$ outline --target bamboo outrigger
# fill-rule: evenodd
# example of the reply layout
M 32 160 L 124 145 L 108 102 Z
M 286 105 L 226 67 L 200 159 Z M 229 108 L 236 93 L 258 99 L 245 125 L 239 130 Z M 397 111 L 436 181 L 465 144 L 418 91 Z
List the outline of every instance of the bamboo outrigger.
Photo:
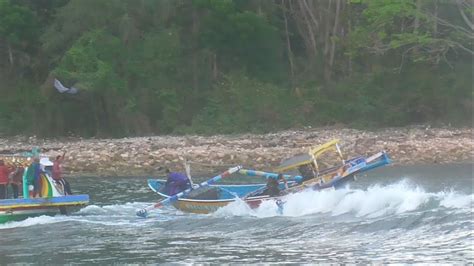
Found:
M 332 187 L 337 188 L 346 183 L 354 179 L 355 175 L 390 163 L 391 162 L 386 152 L 382 151 L 369 157 L 360 156 L 345 160 L 340 148 L 338 144 L 340 140 L 333 140 L 315 148 L 311 148 L 307 153 L 295 156 L 282 162 L 273 172 L 268 172 L 243 169 L 238 170 L 239 174 L 250 176 L 261 176 L 267 178 L 276 178 L 279 173 L 291 172 L 283 176 L 287 180 L 287 187 L 281 181 L 279 185 L 280 193 L 278 196 L 271 196 L 266 193 L 266 184 L 226 185 L 211 185 L 205 189 L 200 188 L 175 198 L 171 203 L 175 207 L 185 212 L 198 213 L 210 213 L 238 199 L 245 201 L 252 208 L 258 207 L 264 200 L 273 200 L 281 203 L 281 199 L 288 194 L 295 193 L 308 189 L 319 190 Z M 148 186 L 159 195 L 165 198 L 171 198 L 166 193 L 165 180 L 157 179 L 149 179 Z M 334 150 L 339 158 L 335 165 L 323 169 L 320 159 L 322 155 Z M 295 171 L 299 171 L 299 174 L 290 174 Z

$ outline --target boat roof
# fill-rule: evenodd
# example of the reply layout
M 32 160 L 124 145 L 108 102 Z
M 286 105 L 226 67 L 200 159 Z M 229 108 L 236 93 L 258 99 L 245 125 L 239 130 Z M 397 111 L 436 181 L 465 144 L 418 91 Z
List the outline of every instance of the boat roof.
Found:
M 13 165 L 25 167 L 29 166 L 32 161 L 33 158 L 31 157 L 26 156 L 22 155 L 18 155 L 0 154 L 0 160 L 2 160 L 8 165 Z M 40 164 L 44 166 L 52 166 L 53 164 L 50 160 L 48 156 L 42 155 L 38 155 L 38 156 L 40 160 Z
M 333 150 L 337 151 L 336 144 L 338 144 L 340 140 L 338 139 L 334 139 L 324 144 L 310 150 L 309 153 L 314 155 L 315 158 L 319 157 L 322 154 L 328 151 Z
M 309 150 L 308 153 L 300 154 L 284 160 L 281 163 L 278 167 L 273 170 L 276 172 L 283 172 L 294 169 L 300 166 L 309 164 L 313 162 L 313 160 L 317 159 L 319 156 L 328 151 L 333 150 L 337 151 L 337 143 L 341 140 L 335 139 L 316 147 Z

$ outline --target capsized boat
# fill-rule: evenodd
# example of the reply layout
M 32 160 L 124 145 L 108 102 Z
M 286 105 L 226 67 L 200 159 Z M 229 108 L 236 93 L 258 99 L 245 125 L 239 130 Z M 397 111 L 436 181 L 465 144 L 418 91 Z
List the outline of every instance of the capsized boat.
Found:
M 266 184 L 224 185 L 211 185 L 207 187 L 201 187 L 192 191 L 172 202 L 173 206 L 181 211 L 193 213 L 210 213 L 239 199 L 244 201 L 252 208 L 258 207 L 263 201 L 272 200 L 279 203 L 284 196 L 293 193 L 297 193 L 307 189 L 319 190 L 329 188 L 337 188 L 354 179 L 356 175 L 388 164 L 391 162 L 385 150 L 368 157 L 360 156 L 345 160 L 338 144 L 339 140 L 333 140 L 318 147 L 310 149 L 307 153 L 295 156 L 282 162 L 274 171 L 276 173 L 243 169 L 241 169 L 237 172 L 242 175 L 253 176 L 259 176 L 267 178 L 276 178 L 278 174 L 298 170 L 300 175 L 286 174 L 283 177 L 288 180 L 286 186 L 283 181 L 279 183 L 280 194 L 276 195 L 270 195 L 266 189 Z M 148 186 L 155 192 L 165 198 L 171 197 L 166 192 L 165 180 L 157 179 L 149 179 Z M 329 151 L 335 151 L 338 158 L 335 165 L 324 167 L 327 161 L 321 160 L 322 154 L 326 155 Z
M 52 166 L 52 162 L 46 157 L 40 158 L 40 165 L 44 171 L 40 176 L 42 198 L 31 198 L 27 175 L 28 166 L 30 165 L 31 158 L 22 156 L 0 156 L 8 166 L 18 168 L 23 168 L 21 196 L 15 199 L 0 199 L 0 223 L 23 220 L 27 218 L 43 215 L 67 214 L 84 206 L 89 203 L 89 196 L 84 194 L 80 195 L 65 195 L 63 185 L 55 183 L 48 172 L 48 167 Z

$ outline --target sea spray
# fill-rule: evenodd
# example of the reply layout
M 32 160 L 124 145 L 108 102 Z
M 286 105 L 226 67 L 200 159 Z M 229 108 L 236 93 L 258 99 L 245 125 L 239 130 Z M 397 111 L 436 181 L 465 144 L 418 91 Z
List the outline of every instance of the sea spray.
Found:
M 474 200 L 474 196 L 472 193 L 471 195 L 459 194 L 452 190 L 448 191 L 450 192 L 441 192 L 437 193 L 437 195 L 440 200 L 440 206 L 448 208 L 456 208 L 461 209 L 470 208 L 472 213 Z
M 213 215 L 222 216 L 250 216 L 262 218 L 281 215 L 284 216 L 295 217 L 318 213 L 334 216 L 346 214 L 350 214 L 356 217 L 362 217 L 373 218 L 401 214 L 418 210 L 428 207 L 428 202 L 433 201 L 434 205 L 430 208 L 437 208 L 441 206 L 448 208 L 471 208 L 473 201 L 473 195 L 465 195 L 455 191 L 434 193 L 426 192 L 423 188 L 407 179 L 404 179 L 393 184 L 385 185 L 374 185 L 369 187 L 365 190 L 359 189 L 353 189 L 349 187 L 336 190 L 329 189 L 321 191 L 306 190 L 299 193 L 291 194 L 281 198 L 284 203 L 283 212 L 279 214 L 277 205 L 274 200 L 264 201 L 257 209 L 252 209 L 240 199 L 220 209 Z

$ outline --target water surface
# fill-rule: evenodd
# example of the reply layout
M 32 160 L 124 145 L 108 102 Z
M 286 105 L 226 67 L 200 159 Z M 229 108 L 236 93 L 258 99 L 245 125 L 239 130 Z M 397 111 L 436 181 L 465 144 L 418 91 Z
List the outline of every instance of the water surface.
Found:
M 39 217 L 0 225 L 0 263 L 29 263 L 54 264 L 75 263 L 86 264 L 183 262 L 188 263 L 257 263 L 261 262 L 312 263 L 336 262 L 357 263 L 377 262 L 386 263 L 473 263 L 474 226 L 473 217 L 473 165 L 454 165 L 440 166 L 420 165 L 407 167 L 386 167 L 362 176 L 342 190 L 308 191 L 287 197 L 283 213 L 279 213 L 276 205 L 270 202 L 263 204 L 259 209 L 251 210 L 243 202 L 236 202 L 210 215 L 186 214 L 169 207 L 152 213 L 149 219 L 135 217 L 135 211 L 156 201 L 158 197 L 146 187 L 146 178 L 118 178 L 85 177 L 69 179 L 75 192 L 90 194 L 92 203 L 71 216 Z

